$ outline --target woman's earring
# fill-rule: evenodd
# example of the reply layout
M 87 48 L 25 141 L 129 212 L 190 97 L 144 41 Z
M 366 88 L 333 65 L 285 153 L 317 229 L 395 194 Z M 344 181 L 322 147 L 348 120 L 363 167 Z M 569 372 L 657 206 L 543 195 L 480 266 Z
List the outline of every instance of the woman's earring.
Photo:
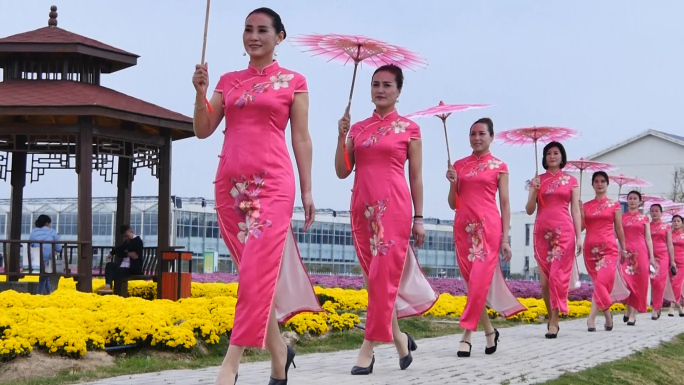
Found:
M 397 98 L 396 103 L 399 103 L 399 99 L 398 100 Z
M 245 53 L 244 51 L 242 56 L 246 56 L 247 55 L 246 52 Z

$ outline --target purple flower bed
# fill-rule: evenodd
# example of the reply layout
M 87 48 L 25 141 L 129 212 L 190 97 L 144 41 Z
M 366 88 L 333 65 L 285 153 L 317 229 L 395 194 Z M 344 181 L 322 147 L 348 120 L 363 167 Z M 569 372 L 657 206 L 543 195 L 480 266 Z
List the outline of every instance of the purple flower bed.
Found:
M 358 290 L 363 287 L 363 278 L 359 276 L 342 276 L 312 275 L 311 277 L 313 284 L 325 287 L 338 287 Z M 448 293 L 454 295 L 466 295 L 466 287 L 464 281 L 460 279 L 446 278 L 433 278 L 429 280 L 435 290 L 439 293 Z M 539 282 L 533 281 L 507 281 L 508 286 L 516 297 L 523 298 L 541 298 L 541 287 Z M 191 281 L 204 283 L 221 281 L 225 283 L 238 282 L 238 274 L 224 273 L 197 274 L 193 272 Z M 593 285 L 589 283 L 582 283 L 581 288 L 570 293 L 568 298 L 571 300 L 586 300 L 590 299 L 593 289 Z

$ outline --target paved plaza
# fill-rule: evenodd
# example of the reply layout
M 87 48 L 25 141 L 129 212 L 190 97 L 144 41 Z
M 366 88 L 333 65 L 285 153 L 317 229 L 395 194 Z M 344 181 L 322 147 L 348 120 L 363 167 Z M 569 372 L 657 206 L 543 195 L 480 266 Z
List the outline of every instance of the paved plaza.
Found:
M 577 372 L 602 363 L 619 359 L 645 348 L 657 346 L 661 342 L 670 340 L 679 333 L 684 332 L 684 320 L 679 317 L 667 317 L 665 313 L 658 321 L 651 321 L 650 313 L 641 315 L 634 327 L 622 323 L 622 314 L 615 315 L 615 328 L 610 333 L 603 330 L 602 318 L 597 319 L 597 333 L 588 333 L 586 327 L 586 318 L 562 322 L 558 340 L 544 339 L 545 325 L 525 325 L 500 330 L 499 350 L 492 356 L 484 355 L 485 339 L 483 332 L 474 334 L 472 357 L 459 359 L 456 355 L 459 335 L 419 340 L 412 366 L 404 371 L 399 370 L 397 357 L 393 345 L 383 345 L 376 348 L 376 362 L 373 374 L 368 376 L 350 376 L 350 370 L 355 361 L 356 351 L 305 355 L 296 357 L 297 369 L 291 368 L 289 383 L 295 385 L 315 385 L 446 384 L 535 384 L 556 378 L 566 372 Z M 178 370 L 111 378 L 89 383 L 91 385 L 175 385 L 214 384 L 218 367 L 196 370 Z M 239 385 L 262 385 L 268 382 L 270 371 L 270 361 L 241 364 Z

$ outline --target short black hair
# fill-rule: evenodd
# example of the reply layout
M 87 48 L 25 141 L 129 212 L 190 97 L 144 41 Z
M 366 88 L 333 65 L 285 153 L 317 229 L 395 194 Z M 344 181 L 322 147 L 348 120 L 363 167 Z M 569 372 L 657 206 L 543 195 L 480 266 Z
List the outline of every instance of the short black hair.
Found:
M 680 215 L 679 214 L 675 214 L 672 218 L 673 222 L 675 218 L 679 218 L 680 220 L 680 221 L 684 222 L 684 218 Z
M 566 152 L 564 147 L 561 143 L 556 141 L 552 141 L 545 146 L 543 150 L 542 165 L 545 170 L 549 169 L 546 160 L 546 156 L 548 151 L 553 148 L 557 148 L 561 154 L 562 160 L 561 158 L 560 169 L 564 168 L 567 162 L 567 157 Z
M 661 204 L 657 203 L 650 205 L 650 208 L 657 207 L 662 214 L 663 209 Z
M 48 215 L 42 214 L 43 215 L 39 215 L 39 216 L 35 222 L 35 227 L 40 228 L 44 227 L 46 225 L 51 223 L 51 219 Z
M 632 194 L 636 194 L 638 197 L 640 202 L 641 200 L 642 202 L 642 195 L 639 191 L 633 190 L 631 191 L 627 194 L 627 197 Z
M 494 127 L 492 119 L 488 118 L 489 117 L 483 117 L 485 118 L 481 118 L 474 122 L 471 126 L 471 130 L 474 125 L 479 124 L 485 124 L 487 128 L 490 135 L 490 136 L 494 137 Z
M 605 171 L 597 171 L 593 173 L 592 178 L 592 185 L 597 177 L 600 176 L 604 177 L 608 186 L 610 183 L 609 177 Z
M 119 231 L 121 235 L 124 235 L 127 231 L 131 230 L 131 226 L 129 225 L 122 225 L 121 227 L 120 225 Z
M 284 35 L 283 39 L 285 39 L 286 35 L 285 27 L 279 14 L 271 9 L 266 7 L 262 7 L 256 9 L 249 13 L 247 17 L 251 16 L 253 14 L 260 13 L 266 15 L 270 17 L 272 21 L 272 26 L 275 30 L 277 35 L 282 31 Z
M 389 64 L 378 67 L 374 72 L 372 78 L 379 72 L 389 72 L 395 76 L 395 80 L 397 84 L 397 89 L 401 91 L 403 86 L 404 81 L 404 77 L 402 69 L 398 66 L 393 64 Z

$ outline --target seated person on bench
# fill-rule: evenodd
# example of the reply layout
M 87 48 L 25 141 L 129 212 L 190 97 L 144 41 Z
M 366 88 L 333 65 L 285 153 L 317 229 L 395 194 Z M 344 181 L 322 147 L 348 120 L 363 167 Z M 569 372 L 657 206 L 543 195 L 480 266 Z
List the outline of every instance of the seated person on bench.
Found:
M 100 293 L 111 293 L 113 281 L 132 275 L 139 275 L 143 274 L 142 258 L 143 248 L 143 242 L 140 237 L 135 234 L 129 225 L 124 225 L 120 227 L 120 231 L 124 239 L 123 243 L 117 246 L 111 251 L 107 257 L 107 262 L 105 268 L 105 278 L 106 284 L 104 288 L 99 290 Z

